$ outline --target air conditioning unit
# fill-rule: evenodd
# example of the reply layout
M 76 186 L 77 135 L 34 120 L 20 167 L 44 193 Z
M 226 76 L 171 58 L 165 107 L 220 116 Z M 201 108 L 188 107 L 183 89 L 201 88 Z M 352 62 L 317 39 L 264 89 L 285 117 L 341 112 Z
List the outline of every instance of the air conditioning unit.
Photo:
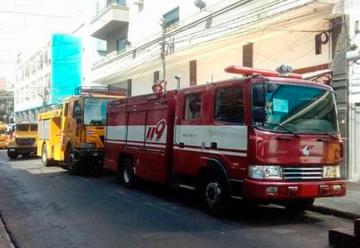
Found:
M 139 5 L 140 6 L 144 4 L 144 0 L 133 0 L 133 2 L 135 5 Z

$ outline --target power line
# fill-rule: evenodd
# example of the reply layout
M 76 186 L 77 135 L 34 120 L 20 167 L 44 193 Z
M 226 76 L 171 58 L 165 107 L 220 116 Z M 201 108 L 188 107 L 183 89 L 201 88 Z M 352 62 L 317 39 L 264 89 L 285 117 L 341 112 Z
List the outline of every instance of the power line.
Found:
M 22 15 L 39 16 L 55 18 L 68 18 L 72 16 L 59 15 L 55 15 L 42 13 L 30 12 L 17 11 L 7 10 L 0 10 L 0 13 L 7 14 Z

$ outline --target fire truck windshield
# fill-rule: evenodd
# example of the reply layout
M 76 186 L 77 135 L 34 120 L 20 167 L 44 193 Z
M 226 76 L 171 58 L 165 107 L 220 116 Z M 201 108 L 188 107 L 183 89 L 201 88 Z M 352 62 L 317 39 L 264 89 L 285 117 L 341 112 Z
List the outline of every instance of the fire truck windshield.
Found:
M 300 133 L 321 133 L 330 135 L 339 131 L 335 98 L 334 93 L 328 90 L 318 87 L 291 84 L 287 84 L 272 82 L 267 82 L 264 84 L 255 84 L 252 89 L 252 101 L 253 121 L 259 128 L 279 132 L 290 132 L 295 134 Z M 259 116 L 259 112 L 261 112 L 261 121 L 255 116 Z
M 105 125 L 106 119 L 106 109 L 107 103 L 110 99 L 94 98 L 88 97 L 90 98 L 85 98 L 84 103 L 84 125 Z

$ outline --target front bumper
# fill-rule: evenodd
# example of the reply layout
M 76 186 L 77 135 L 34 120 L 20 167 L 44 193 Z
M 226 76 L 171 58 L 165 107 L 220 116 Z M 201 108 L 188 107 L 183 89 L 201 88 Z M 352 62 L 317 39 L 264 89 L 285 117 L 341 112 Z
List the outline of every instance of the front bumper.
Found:
M 344 196 L 346 193 L 346 184 L 344 180 L 321 181 L 295 182 L 282 182 L 260 181 L 255 180 L 245 179 L 242 186 L 242 193 L 243 197 L 259 200 L 268 200 L 272 199 L 277 200 L 284 200 L 298 198 L 312 198 L 325 197 Z
M 8 151 L 11 152 L 15 152 L 19 154 L 28 153 L 36 153 L 37 151 L 37 147 L 8 147 Z
M 95 149 L 97 148 L 91 149 L 85 148 L 81 148 L 76 150 L 76 154 L 75 154 L 77 159 L 79 160 L 84 159 L 90 159 L 94 158 L 98 159 L 102 161 L 103 155 L 103 149 Z

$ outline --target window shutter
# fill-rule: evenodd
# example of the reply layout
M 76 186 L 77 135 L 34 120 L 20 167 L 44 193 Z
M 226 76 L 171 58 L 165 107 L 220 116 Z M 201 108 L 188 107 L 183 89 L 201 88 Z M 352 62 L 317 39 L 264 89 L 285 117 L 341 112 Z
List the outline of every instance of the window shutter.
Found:
M 189 72 L 190 78 L 190 86 L 198 85 L 197 84 L 197 61 L 195 60 L 191 60 L 189 64 L 189 68 L 190 74 Z
M 243 46 L 243 66 L 252 67 L 253 67 L 253 43 L 250 43 Z

